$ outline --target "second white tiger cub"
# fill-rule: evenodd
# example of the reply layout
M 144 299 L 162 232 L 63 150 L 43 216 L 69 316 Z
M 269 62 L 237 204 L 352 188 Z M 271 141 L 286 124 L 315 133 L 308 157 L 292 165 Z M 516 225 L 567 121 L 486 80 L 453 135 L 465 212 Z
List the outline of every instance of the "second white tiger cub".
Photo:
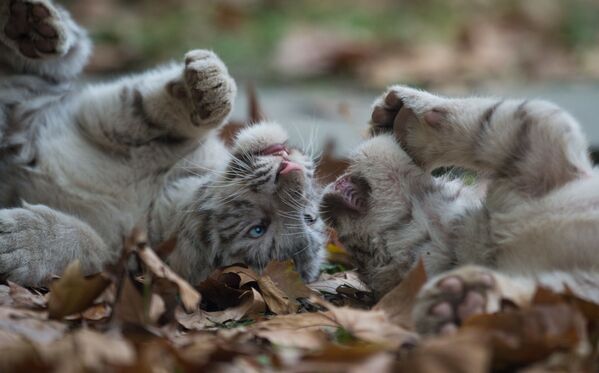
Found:
M 420 294 L 414 313 L 416 328 L 423 333 L 451 332 L 472 314 L 497 311 L 504 296 L 518 302 L 528 301 L 538 281 L 557 290 L 566 285 L 582 293 L 593 287 L 596 295 L 599 277 L 599 175 L 590 162 L 586 140 L 575 120 L 558 106 L 542 101 L 508 100 L 477 98 L 446 98 L 404 86 L 395 86 L 375 102 L 372 118 L 372 132 L 382 134 L 365 143 L 355 152 L 348 173 L 326 188 L 321 209 L 324 220 L 338 231 L 340 240 L 353 253 L 363 279 L 381 296 L 401 281 L 410 269 L 421 259 L 432 278 Z M 478 177 L 475 185 L 465 185 L 462 180 L 431 176 L 431 170 L 445 166 L 457 166 L 477 171 Z

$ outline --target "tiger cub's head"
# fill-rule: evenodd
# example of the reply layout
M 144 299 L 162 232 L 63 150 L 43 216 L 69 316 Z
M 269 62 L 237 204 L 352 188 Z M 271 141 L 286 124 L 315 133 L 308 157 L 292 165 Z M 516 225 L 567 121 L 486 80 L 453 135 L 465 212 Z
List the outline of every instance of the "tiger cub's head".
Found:
M 213 213 L 210 232 L 211 240 L 217 243 L 218 264 L 222 265 L 243 262 L 258 270 L 262 269 L 272 260 L 293 259 L 298 271 L 306 281 L 314 280 L 318 275 L 324 252 L 325 227 L 318 213 L 321 191 L 314 179 L 314 165 L 311 159 L 300 150 L 288 144 L 288 135 L 279 125 L 271 123 L 260 123 L 242 130 L 238 135 L 231 151 L 231 156 L 225 169 L 211 192 L 208 207 Z

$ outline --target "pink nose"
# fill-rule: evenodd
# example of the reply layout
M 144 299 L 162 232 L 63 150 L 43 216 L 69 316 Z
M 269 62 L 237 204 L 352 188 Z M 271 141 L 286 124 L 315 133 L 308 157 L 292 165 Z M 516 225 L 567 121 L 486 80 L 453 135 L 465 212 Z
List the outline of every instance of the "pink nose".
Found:
M 299 164 L 289 161 L 282 161 L 279 167 L 278 173 L 281 175 L 284 175 L 289 173 L 293 171 L 303 171 L 303 167 Z

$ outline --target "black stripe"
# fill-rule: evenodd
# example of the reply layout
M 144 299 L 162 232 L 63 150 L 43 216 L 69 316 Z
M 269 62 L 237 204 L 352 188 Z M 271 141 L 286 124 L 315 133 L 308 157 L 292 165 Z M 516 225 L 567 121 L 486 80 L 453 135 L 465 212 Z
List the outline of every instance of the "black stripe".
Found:
M 151 128 L 163 130 L 167 128 L 166 126 L 158 123 L 151 119 L 145 108 L 143 96 L 137 87 L 136 89 L 133 89 L 132 98 L 132 103 L 133 115 L 140 119 L 146 125 Z M 129 92 L 122 91 L 122 94 Z

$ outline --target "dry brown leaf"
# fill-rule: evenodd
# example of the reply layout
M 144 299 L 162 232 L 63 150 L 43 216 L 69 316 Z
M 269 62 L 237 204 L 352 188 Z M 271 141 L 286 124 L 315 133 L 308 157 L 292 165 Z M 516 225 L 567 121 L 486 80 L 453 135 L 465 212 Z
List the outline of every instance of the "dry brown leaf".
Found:
M 209 312 L 202 310 L 198 310 L 190 314 L 186 314 L 178 310 L 175 313 L 175 317 L 179 324 L 189 330 L 200 330 L 230 321 L 236 321 L 265 312 L 266 306 L 262 296 L 254 289 L 250 289 L 243 294 L 238 305 L 227 308 L 222 311 Z
M 373 309 L 384 311 L 388 316 L 391 322 L 404 328 L 409 330 L 413 330 L 413 324 L 411 318 L 412 310 L 418 293 L 427 280 L 427 275 L 422 260 L 420 260 L 417 265 L 413 268 L 401 282 L 401 283 L 385 295 Z
M 8 284 L 10 289 L 9 294 L 13 301 L 13 305 L 16 307 L 28 308 L 37 309 L 41 309 L 46 308 L 47 304 L 45 297 L 39 293 L 35 293 L 15 283 L 8 281 Z
M 360 279 L 355 271 L 347 271 L 343 272 L 339 272 L 332 274 L 322 273 L 318 280 L 307 285 L 312 290 L 331 293 L 335 293 L 339 287 L 344 285 L 362 292 L 370 292 L 370 290 Z
M 50 343 L 62 337 L 67 330 L 67 326 L 59 322 L 52 320 L 48 320 L 47 316 L 47 312 L 43 312 L 17 309 L 6 307 L 0 307 L 0 330 L 11 333 L 20 335 L 29 341 L 43 343 Z
M 292 261 L 287 261 L 283 262 L 277 261 L 273 261 L 265 268 L 264 273 L 258 280 L 258 285 L 266 303 L 271 311 L 276 314 L 287 314 L 297 312 L 299 305 L 296 298 L 307 298 L 314 294 L 303 282 L 300 275 L 295 271 Z
M 82 313 L 82 318 L 86 320 L 97 321 L 108 318 L 111 315 L 112 309 L 108 304 L 104 303 L 100 303 L 94 305 L 90 307 Z
M 217 311 L 222 310 L 239 305 L 243 295 L 248 289 L 241 289 L 242 275 L 244 279 L 250 279 L 252 278 L 240 270 L 246 270 L 242 267 L 233 266 L 224 270 L 231 270 L 231 272 L 224 272 L 220 270 L 215 271 L 211 276 L 197 286 L 202 295 L 203 299 L 202 303 L 205 310 L 210 311 Z M 248 282 L 256 282 L 252 280 Z
M 368 311 L 353 309 L 346 307 L 336 307 L 332 305 L 328 305 L 329 312 L 327 313 L 335 322 L 346 330 L 354 337 L 367 342 L 383 345 L 391 349 L 396 349 L 405 344 L 411 346 L 415 344 L 419 339 L 417 335 L 395 324 L 391 323 L 386 314 L 382 311 Z
M 222 268 L 221 271 L 223 273 L 233 273 L 239 276 L 239 283 L 234 287 L 239 288 L 243 288 L 247 285 L 253 283 L 257 283 L 258 279 L 260 276 L 253 271 L 253 270 L 242 264 L 237 264 Z
M 143 297 L 137 289 L 128 275 L 126 275 L 122 280 L 120 293 L 114 307 L 114 316 L 119 320 L 136 324 L 142 324 L 147 320 L 146 311 L 146 304 Z
M 290 299 L 281 289 L 277 287 L 270 277 L 261 277 L 258 281 L 261 293 L 270 311 L 276 314 L 287 314 L 294 313 L 298 310 L 298 305 L 294 299 Z
M 192 286 L 169 268 L 156 254 L 150 247 L 144 247 L 138 251 L 141 260 L 152 274 L 156 278 L 166 280 L 176 285 L 178 289 L 181 301 L 186 312 L 193 312 L 198 308 L 201 296 Z
M 93 302 L 108 286 L 111 282 L 102 274 L 98 274 L 86 277 L 82 275 L 80 263 L 76 260 L 68 265 L 61 278 L 53 282 L 50 286 L 50 295 L 48 301 L 48 306 L 49 314 L 51 318 L 59 319 L 66 316 L 81 312 L 88 308 Z
M 328 315 L 320 312 L 315 313 L 305 313 L 285 315 L 279 315 L 267 320 L 258 322 L 250 327 L 251 329 L 268 330 L 316 330 L 327 329 L 339 327 L 338 323 Z
M 293 261 L 290 260 L 286 261 L 271 261 L 264 270 L 263 276 L 268 276 L 273 281 L 275 285 L 285 293 L 289 299 L 307 298 L 315 294 L 310 288 L 305 285 L 299 273 L 295 269 Z
M 280 347 L 291 348 L 297 348 L 307 350 L 317 350 L 321 349 L 329 343 L 329 338 L 328 334 L 321 330 L 313 330 L 297 329 L 293 330 L 285 329 L 271 329 L 269 330 L 258 330 L 254 333 L 257 337 L 263 338 Z
M 106 371 L 110 367 L 122 367 L 132 365 L 135 360 L 135 351 L 132 345 L 116 333 L 101 333 L 87 329 L 80 329 L 68 335 L 52 344 L 38 347 L 38 351 L 42 360 L 49 365 L 54 367 L 54 371 L 59 372 L 63 372 Z
M 555 352 L 569 351 L 579 347 L 586 342 L 586 328 L 585 321 L 580 312 L 574 307 L 565 303 L 538 304 L 528 309 L 515 310 L 496 314 L 477 315 L 466 320 L 463 328 L 480 330 L 490 337 L 493 349 L 493 365 L 497 368 L 503 368 L 533 363 L 547 357 Z
M 401 360 L 398 365 L 397 370 L 408 372 L 437 373 L 480 373 L 489 371 L 492 356 L 488 341 L 484 334 L 472 331 L 470 332 L 461 332 L 455 335 L 444 337 L 431 338 L 426 341 L 408 354 L 406 358 Z

